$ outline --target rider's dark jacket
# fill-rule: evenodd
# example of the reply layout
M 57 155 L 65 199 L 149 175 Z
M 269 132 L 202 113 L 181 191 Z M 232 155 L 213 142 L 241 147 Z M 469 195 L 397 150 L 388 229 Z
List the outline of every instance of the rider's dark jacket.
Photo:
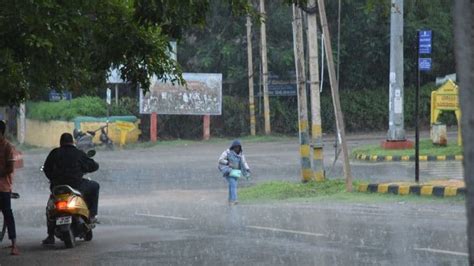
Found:
M 72 144 L 66 144 L 52 150 L 48 156 L 44 164 L 44 172 L 51 183 L 51 187 L 62 185 L 68 185 L 76 189 L 81 185 L 83 174 L 93 172 L 99 169 L 99 165 L 94 160 L 90 158 L 82 151 L 78 149 Z

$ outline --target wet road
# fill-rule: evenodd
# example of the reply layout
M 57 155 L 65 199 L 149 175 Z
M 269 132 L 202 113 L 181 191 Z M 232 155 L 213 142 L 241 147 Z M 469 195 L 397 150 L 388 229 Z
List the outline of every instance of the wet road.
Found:
M 39 243 L 45 235 L 44 208 L 48 192 L 46 180 L 38 170 L 46 155 L 45 151 L 31 151 L 26 153 L 25 168 L 18 172 L 16 189 L 23 197 L 14 203 L 20 246 L 23 254 L 19 257 L 7 256 L 7 250 L 0 250 L 0 265 L 47 265 L 51 264 L 92 265 L 344 265 L 466 265 L 466 222 L 463 204 L 441 203 L 356 203 L 319 201 L 313 202 L 258 204 L 227 206 L 225 184 L 216 169 L 216 160 L 228 143 L 197 143 L 188 145 L 163 145 L 152 148 L 111 152 L 99 152 L 96 158 L 102 169 L 90 176 L 101 183 L 100 225 L 95 232 L 95 240 L 87 243 L 79 242 L 75 250 L 65 250 L 59 241 L 53 248 L 42 247 Z M 289 140 L 284 142 L 250 143 L 243 147 L 255 176 L 254 183 L 269 180 L 299 180 L 297 140 Z M 354 176 L 367 179 L 382 180 L 411 180 L 412 163 L 362 163 L 354 162 Z M 424 164 L 423 178 L 432 178 L 462 174 L 461 163 L 438 162 Z M 327 148 L 325 165 L 331 165 L 334 154 Z M 353 145 L 374 141 L 356 138 L 349 144 Z M 332 175 L 338 175 L 341 166 L 337 163 Z

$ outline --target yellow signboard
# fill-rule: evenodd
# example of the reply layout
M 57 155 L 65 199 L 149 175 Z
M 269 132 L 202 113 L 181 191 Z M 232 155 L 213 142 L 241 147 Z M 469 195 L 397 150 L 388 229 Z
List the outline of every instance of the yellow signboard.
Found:
M 459 104 L 459 91 L 458 87 L 452 80 L 448 80 L 445 84 L 435 91 L 431 92 L 431 123 L 432 125 L 436 123 L 440 115 L 444 111 L 454 111 L 457 119 L 458 125 L 458 144 L 461 145 L 461 131 L 460 127 L 461 117 L 461 110 Z

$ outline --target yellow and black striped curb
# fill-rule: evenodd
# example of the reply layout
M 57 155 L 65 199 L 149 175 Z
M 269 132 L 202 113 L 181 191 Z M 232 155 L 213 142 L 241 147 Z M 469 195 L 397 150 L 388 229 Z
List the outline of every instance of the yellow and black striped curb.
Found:
M 356 154 L 355 157 L 357 160 L 372 161 L 378 162 L 389 161 L 415 161 L 415 157 L 414 155 L 396 156 L 390 156 L 372 155 L 360 154 Z M 463 155 L 422 155 L 418 157 L 420 161 L 462 161 L 463 159 Z
M 466 191 L 465 187 L 444 186 L 434 185 L 412 185 L 408 184 L 404 185 L 398 184 L 381 184 L 374 183 L 370 184 L 362 184 L 358 186 L 358 192 L 381 193 L 387 193 L 399 195 L 406 195 L 410 194 L 415 195 L 429 196 L 448 197 L 460 195 L 465 195 Z

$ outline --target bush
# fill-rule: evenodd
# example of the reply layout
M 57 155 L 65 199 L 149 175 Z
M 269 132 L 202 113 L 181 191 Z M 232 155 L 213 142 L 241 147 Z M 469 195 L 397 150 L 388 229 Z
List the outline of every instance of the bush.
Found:
M 50 102 L 32 102 L 27 105 L 27 118 L 43 121 L 58 120 L 68 121 L 73 120 L 75 117 L 82 116 L 103 117 L 107 115 L 107 106 L 104 100 L 96 97 L 83 96 L 70 101 Z M 110 115 L 132 115 L 133 113 L 128 108 L 130 107 L 120 105 L 118 106 L 112 105 L 110 111 Z M 121 102 L 122 103 L 131 101 L 123 98 Z
M 139 111 L 138 100 L 134 98 L 127 97 L 123 97 L 119 99 L 119 101 L 118 105 L 112 103 L 110 107 L 110 111 L 112 115 L 135 115 L 133 116 L 139 117 L 140 115 Z
M 228 136 L 237 137 L 242 135 L 246 135 L 250 133 L 249 108 L 248 99 L 238 97 L 230 96 L 223 96 L 222 116 L 212 116 L 211 125 L 212 134 L 215 136 Z

